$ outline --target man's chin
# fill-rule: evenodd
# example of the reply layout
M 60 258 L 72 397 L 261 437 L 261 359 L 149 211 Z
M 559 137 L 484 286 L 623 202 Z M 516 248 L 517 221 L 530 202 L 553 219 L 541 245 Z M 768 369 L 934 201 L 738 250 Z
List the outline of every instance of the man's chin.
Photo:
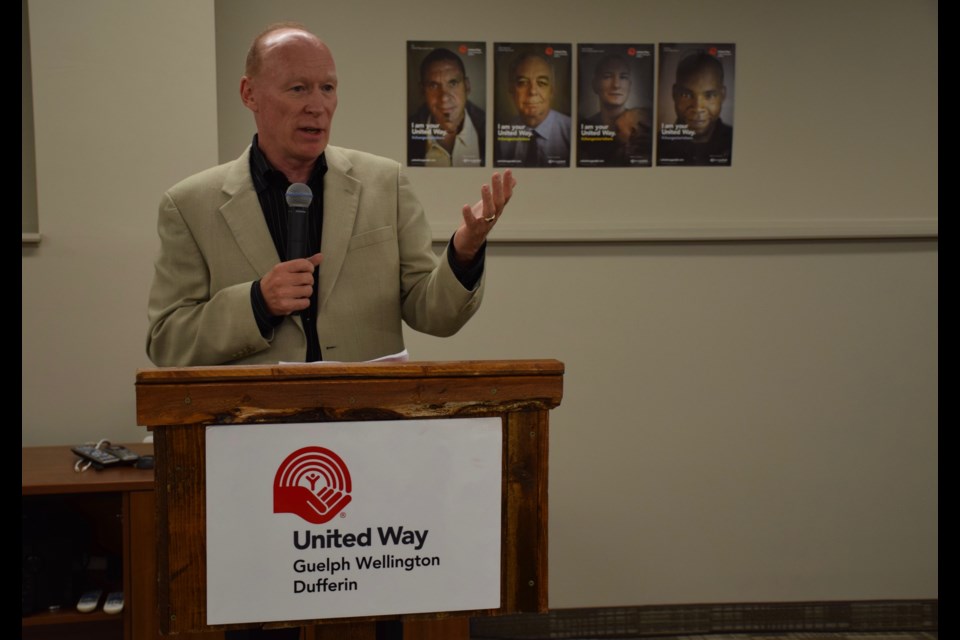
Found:
M 441 120 L 439 123 L 440 128 L 447 133 L 455 133 L 459 131 L 463 122 L 461 118 L 461 120 L 455 122 L 451 120 Z
M 694 122 L 692 123 L 688 121 L 686 125 L 689 130 L 693 131 L 695 140 L 708 138 L 711 134 L 715 125 L 715 121 L 699 122 Z
M 305 162 L 311 162 L 315 160 L 324 153 L 328 142 L 326 139 L 321 142 L 302 146 L 298 150 L 299 160 Z
M 692 138 L 693 142 L 704 142 L 708 141 L 712 134 L 714 128 L 712 125 L 707 127 L 694 128 L 690 127 L 694 134 Z
M 549 112 L 544 113 L 535 115 L 522 115 L 521 118 L 522 122 L 529 128 L 534 128 L 538 126 L 544 121 L 546 117 Z

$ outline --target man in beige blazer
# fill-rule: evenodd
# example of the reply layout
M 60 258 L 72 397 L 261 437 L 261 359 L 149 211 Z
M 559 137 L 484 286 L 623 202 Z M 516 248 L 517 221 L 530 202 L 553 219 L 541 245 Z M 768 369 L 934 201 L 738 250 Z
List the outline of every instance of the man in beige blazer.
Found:
M 317 37 L 298 26 L 278 26 L 261 33 L 251 46 L 240 96 L 256 117 L 258 152 L 290 182 L 306 183 L 323 155 L 327 167 L 323 178 L 322 255 L 281 262 L 251 177 L 250 148 L 236 160 L 188 178 L 170 189 L 161 200 L 158 228 L 162 243 L 149 302 L 148 356 L 159 366 L 178 366 L 303 361 L 308 340 L 299 313 L 309 308 L 316 287 L 316 332 L 322 359 L 355 362 L 402 351 L 401 318 L 414 329 L 440 336 L 453 335 L 477 310 L 483 293 L 482 277 L 472 288 L 465 287 L 451 265 L 467 268 L 481 260 L 485 240 L 511 195 L 515 181 L 508 171 L 481 188 L 481 201 L 462 208 L 463 221 L 440 259 L 432 252 L 431 235 L 421 207 L 396 161 L 328 145 L 330 126 L 337 102 L 335 65 L 329 50 Z M 256 320 L 255 305 L 276 322 L 268 331 Z

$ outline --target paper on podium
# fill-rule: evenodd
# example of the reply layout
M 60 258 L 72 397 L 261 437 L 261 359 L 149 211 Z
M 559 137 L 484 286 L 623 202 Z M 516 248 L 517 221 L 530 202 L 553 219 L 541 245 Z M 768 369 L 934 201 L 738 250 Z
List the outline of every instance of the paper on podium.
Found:
M 393 354 L 382 356 L 365 362 L 375 363 L 380 362 L 407 362 L 409 359 L 408 351 L 405 349 L 400 352 Z M 339 361 L 323 360 L 324 361 L 302 362 L 288 362 L 282 361 L 278 364 L 287 365 L 299 365 L 308 364 L 312 365 L 319 364 L 343 364 Z

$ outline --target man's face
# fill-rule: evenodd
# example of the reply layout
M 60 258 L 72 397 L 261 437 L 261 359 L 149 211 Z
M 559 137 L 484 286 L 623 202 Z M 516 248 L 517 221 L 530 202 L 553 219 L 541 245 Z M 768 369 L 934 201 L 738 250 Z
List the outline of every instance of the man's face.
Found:
M 616 107 L 623 107 L 628 99 L 631 87 L 631 79 L 629 70 L 625 62 L 618 60 L 609 60 L 596 70 L 594 77 L 593 90 L 597 93 L 601 106 Z
M 516 108 L 521 119 L 528 127 L 537 127 L 547 116 L 551 107 L 553 84 L 551 71 L 547 63 L 541 58 L 534 57 L 524 60 L 517 68 L 515 74 L 511 81 L 511 92 Z
M 334 61 L 328 48 L 309 34 L 299 31 L 281 31 L 268 36 L 263 44 L 260 67 L 253 78 L 244 77 L 241 82 L 241 96 L 245 105 L 253 111 L 258 131 L 259 145 L 269 160 L 280 170 L 312 164 L 328 145 L 332 120 L 337 104 L 337 77 Z
M 673 88 L 673 95 L 678 123 L 685 123 L 694 133 L 694 140 L 705 140 L 709 138 L 719 117 L 725 96 L 725 88 L 716 72 L 711 69 L 704 69 L 684 78 L 679 78 Z
M 422 78 L 421 83 L 424 99 L 434 122 L 440 125 L 446 132 L 453 133 L 459 131 L 464 120 L 466 103 L 470 90 L 469 80 L 464 77 L 459 67 L 455 62 L 448 60 L 443 60 L 433 63 L 427 68 Z

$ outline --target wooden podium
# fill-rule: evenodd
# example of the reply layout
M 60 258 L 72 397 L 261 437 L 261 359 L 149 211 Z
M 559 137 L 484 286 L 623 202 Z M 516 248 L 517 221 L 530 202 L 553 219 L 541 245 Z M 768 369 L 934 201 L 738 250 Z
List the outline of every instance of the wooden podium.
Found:
M 467 616 L 547 611 L 547 535 L 548 411 L 561 403 L 563 364 L 555 360 L 519 360 L 362 364 L 238 366 L 152 369 L 137 372 L 137 421 L 154 432 L 159 586 L 158 597 L 160 628 L 164 634 L 195 632 L 260 625 L 207 626 L 206 618 L 205 426 L 216 424 L 253 424 L 500 416 L 503 439 L 500 604 L 499 609 L 325 620 L 292 620 L 267 626 L 309 626 L 314 637 L 374 638 L 376 621 L 401 619 L 405 638 L 468 638 Z

